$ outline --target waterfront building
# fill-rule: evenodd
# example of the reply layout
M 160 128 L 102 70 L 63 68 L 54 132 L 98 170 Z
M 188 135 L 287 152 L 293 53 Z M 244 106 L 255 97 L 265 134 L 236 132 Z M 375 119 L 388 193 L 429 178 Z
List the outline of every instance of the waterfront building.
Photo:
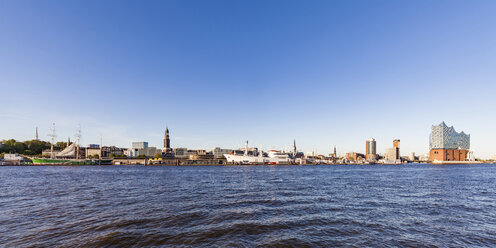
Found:
M 234 150 L 230 149 L 223 149 L 219 147 L 216 147 L 212 149 L 211 152 L 213 154 L 214 158 L 221 158 L 225 155 L 223 154 L 228 154 L 232 152 Z
M 214 157 L 214 156 L 211 152 L 207 152 L 204 150 L 197 150 L 197 153 L 195 154 L 190 154 L 188 158 L 190 160 L 210 159 L 213 159 Z
M 474 161 L 476 160 L 474 156 L 472 151 L 469 151 L 467 154 L 466 161 Z
M 86 150 L 86 155 L 87 159 L 89 157 L 100 156 L 100 152 L 101 152 L 102 157 L 108 158 L 109 157 L 117 155 L 117 156 L 124 155 L 128 155 L 124 153 L 126 149 L 122 148 L 119 148 L 115 146 L 103 146 L 100 151 L 99 146 L 97 147 L 87 147 Z
M 23 160 L 23 156 L 18 155 L 20 154 L 15 153 L 13 154 L 7 153 L 5 154 L 4 155 L 4 160 L 9 161 L 21 161 Z
M 394 141 L 393 139 L 393 148 L 397 149 L 396 150 L 396 155 L 397 159 L 400 159 L 400 141 L 399 139 L 395 139 Z
M 370 138 L 372 139 L 366 140 L 366 151 L 365 155 L 366 159 L 370 161 L 372 160 L 376 160 L 377 158 L 376 146 L 376 142 L 374 138 Z
M 189 157 L 188 150 L 187 148 L 173 148 L 173 151 L 176 158 L 185 158 Z
M 213 152 L 207 152 L 207 151 L 203 149 L 193 150 L 185 148 L 173 148 L 172 150 L 173 154 L 174 152 L 175 158 L 182 159 L 190 159 L 194 160 L 201 159 L 214 158 L 215 157 Z
M 429 160 L 429 154 L 424 154 L 419 156 L 419 161 L 424 162 L 428 162 Z
M 357 161 L 365 159 L 365 155 L 360 153 L 352 152 L 348 153 L 346 153 L 346 159 L 352 161 Z
M 470 135 L 463 132 L 456 132 L 453 126 L 449 127 L 443 121 L 441 124 L 437 125 L 431 127 L 430 140 L 429 145 L 430 151 L 429 156 L 431 161 L 465 161 L 469 152 L 470 146 Z
M 387 147 L 386 152 L 384 157 L 385 163 L 392 163 L 396 164 L 397 163 L 401 163 L 400 148 L 400 141 L 399 139 L 395 139 L 394 141 L 393 139 L 393 146 L 392 148 L 388 148 Z
M 135 149 L 144 149 L 148 148 L 148 142 L 144 142 L 145 141 L 141 142 L 132 142 L 132 148 Z
M 415 161 L 415 152 L 410 152 L 409 156 L 409 160 L 411 161 Z
M 387 148 L 384 157 L 385 161 L 391 162 L 395 162 L 400 158 L 397 156 L 397 152 L 396 148 Z
M 146 155 L 144 156 L 150 157 L 154 156 L 157 153 L 162 153 L 160 150 L 155 147 L 150 147 L 148 146 L 148 142 L 142 141 L 144 142 L 132 142 L 132 148 L 127 150 L 124 154 L 130 157 L 136 157 L 142 155 Z
M 185 148 L 174 148 L 172 149 L 176 158 L 183 158 L 183 159 L 191 157 L 189 156 L 191 155 L 206 154 L 206 151 L 204 150 L 192 150 Z
M 86 158 L 99 157 L 101 152 L 100 147 L 99 145 L 95 146 L 94 144 L 90 144 L 86 149 L 86 153 L 85 154 Z
M 394 141 L 393 139 L 393 146 L 394 148 L 398 148 L 399 150 L 400 146 L 400 140 L 399 139 L 395 139 Z

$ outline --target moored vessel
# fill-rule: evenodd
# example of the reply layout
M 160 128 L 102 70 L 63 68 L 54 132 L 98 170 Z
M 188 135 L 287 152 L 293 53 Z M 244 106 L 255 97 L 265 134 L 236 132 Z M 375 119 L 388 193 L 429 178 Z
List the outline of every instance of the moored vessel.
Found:
M 32 161 L 34 165 L 111 165 L 114 161 L 111 159 L 101 159 L 101 145 L 100 148 L 100 157 L 97 159 L 85 159 L 81 158 L 80 149 L 79 143 L 80 143 L 81 132 L 80 128 L 77 132 L 77 140 L 75 143 L 71 143 L 68 140 L 68 146 L 61 151 L 57 153 L 54 152 L 55 134 L 55 122 L 52 127 L 52 134 L 48 135 L 52 138 L 50 152 L 50 158 L 37 158 L 29 157 Z
M 228 163 L 248 165 L 249 164 L 261 164 L 259 165 L 268 164 L 294 164 L 294 159 L 288 155 L 290 154 L 275 150 L 271 150 L 266 153 L 257 149 L 259 148 L 248 148 L 248 141 L 246 141 L 246 147 L 241 151 L 235 150 L 229 154 L 224 154 L 225 157 Z
M 109 159 L 104 159 L 100 160 L 96 159 L 92 160 L 93 159 L 59 159 L 39 158 L 29 158 L 33 161 L 33 165 L 112 165 L 113 160 Z

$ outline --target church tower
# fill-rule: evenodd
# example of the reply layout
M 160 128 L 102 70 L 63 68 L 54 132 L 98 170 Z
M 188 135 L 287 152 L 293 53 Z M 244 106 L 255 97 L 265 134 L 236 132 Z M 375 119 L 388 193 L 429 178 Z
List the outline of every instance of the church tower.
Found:
M 164 141 L 164 150 L 170 150 L 170 140 L 168 127 L 166 127 Z

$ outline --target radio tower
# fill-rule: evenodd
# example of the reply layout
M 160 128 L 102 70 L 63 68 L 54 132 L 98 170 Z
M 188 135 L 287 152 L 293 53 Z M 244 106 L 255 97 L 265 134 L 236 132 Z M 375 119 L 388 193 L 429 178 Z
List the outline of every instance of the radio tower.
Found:
M 55 131 L 55 123 L 53 123 L 52 128 L 52 133 L 47 136 L 51 137 L 51 159 L 54 159 L 55 158 L 53 149 L 54 151 L 55 136 L 56 138 Z

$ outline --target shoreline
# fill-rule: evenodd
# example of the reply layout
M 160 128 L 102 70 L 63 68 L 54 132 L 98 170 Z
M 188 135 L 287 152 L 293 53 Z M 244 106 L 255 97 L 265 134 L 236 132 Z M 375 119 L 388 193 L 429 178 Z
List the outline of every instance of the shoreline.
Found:
M 48 166 L 67 167 L 76 167 L 87 166 L 91 167 L 126 166 L 138 166 L 149 167 L 172 166 L 234 166 L 232 167 L 241 166 L 268 166 L 272 167 L 283 166 L 337 166 L 341 165 L 346 166 L 387 166 L 410 165 L 472 165 L 487 164 L 489 165 L 496 164 L 496 162 L 470 161 L 440 161 L 436 162 L 419 163 L 417 162 L 412 163 L 392 164 L 360 164 L 352 163 L 330 164 L 243 164 L 221 163 L 197 163 L 177 164 L 173 163 L 153 164 L 142 164 L 138 163 L 122 164 L 104 164 L 106 165 L 90 164 L 85 165 L 83 164 L 79 165 L 65 164 L 44 164 L 40 165 L 28 164 L 6 164 L 0 165 L 0 167 L 16 167 L 20 166 L 27 167 L 44 167 Z

